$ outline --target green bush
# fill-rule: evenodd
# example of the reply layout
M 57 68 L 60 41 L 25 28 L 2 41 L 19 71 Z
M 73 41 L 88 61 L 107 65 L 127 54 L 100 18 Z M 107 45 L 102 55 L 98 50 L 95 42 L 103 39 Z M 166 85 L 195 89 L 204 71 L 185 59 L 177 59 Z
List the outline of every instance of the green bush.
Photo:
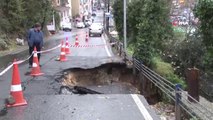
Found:
M 184 80 L 179 77 L 179 76 L 174 73 L 174 70 L 171 64 L 169 63 L 164 62 L 160 57 L 153 57 L 152 60 L 151 65 L 152 69 L 160 75 L 168 80 L 173 83 L 176 84 L 178 83 L 181 84 L 183 88 L 186 88 L 186 84 Z
M 166 79 L 170 81 L 175 84 L 179 83 L 180 84 L 182 85 L 182 88 L 186 88 L 186 84 L 184 80 L 182 79 L 177 75 L 173 73 L 174 74 L 170 74 L 166 75 Z
M 173 74 L 173 69 L 171 65 L 172 64 L 167 63 L 163 61 L 162 60 L 160 57 L 153 57 L 152 60 L 152 64 L 151 62 L 152 66 L 152 69 L 156 72 L 162 76 L 167 76 L 165 75 Z
M 0 51 L 3 50 L 5 50 L 9 48 L 8 44 L 7 43 L 5 38 L 1 36 L 0 37 Z
M 128 46 L 127 49 L 127 54 L 132 55 L 133 55 L 134 51 L 132 46 Z

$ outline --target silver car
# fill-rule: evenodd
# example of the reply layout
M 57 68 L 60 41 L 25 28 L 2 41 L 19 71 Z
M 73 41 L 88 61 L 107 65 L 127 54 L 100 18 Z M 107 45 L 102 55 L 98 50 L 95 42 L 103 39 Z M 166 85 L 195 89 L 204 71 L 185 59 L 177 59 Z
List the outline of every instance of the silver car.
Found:
M 89 36 L 93 35 L 97 35 L 101 36 L 103 32 L 103 25 L 100 23 L 92 23 L 90 27 L 89 28 Z

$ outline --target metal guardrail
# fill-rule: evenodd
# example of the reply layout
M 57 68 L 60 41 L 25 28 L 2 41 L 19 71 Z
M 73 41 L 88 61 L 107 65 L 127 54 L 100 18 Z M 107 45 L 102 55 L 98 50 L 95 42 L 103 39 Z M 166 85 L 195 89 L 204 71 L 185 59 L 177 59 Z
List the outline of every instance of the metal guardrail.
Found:
M 109 32 L 105 31 L 106 34 L 109 38 L 111 43 L 115 43 L 115 47 L 118 51 L 121 57 L 122 56 L 123 56 L 133 62 L 133 66 L 142 74 L 149 80 L 165 94 L 172 100 L 175 102 L 175 108 L 176 120 L 180 120 L 181 118 L 181 112 L 180 107 L 183 110 L 194 119 L 213 120 L 213 113 L 209 108 L 208 110 L 208 106 L 203 105 L 199 102 L 196 100 L 185 91 L 182 89 L 180 84 L 174 84 L 161 76 L 144 65 L 143 64 L 140 60 L 137 59 L 127 55 L 123 50 L 123 43 L 118 40 L 117 40 L 110 35 Z M 188 98 L 190 98 L 194 101 L 193 102 L 189 101 Z
M 213 112 L 207 108 L 209 107 L 203 105 L 192 97 L 185 91 L 182 89 L 180 84 L 174 84 L 162 77 L 155 72 L 150 69 L 144 65 L 143 66 L 142 62 L 134 58 L 133 59 L 133 63 L 136 69 L 139 71 L 149 80 L 156 86 L 172 100 L 175 102 L 175 108 L 181 107 L 184 111 L 188 113 L 191 117 L 195 119 L 198 118 L 198 119 L 211 120 L 213 119 Z M 194 101 L 192 102 L 191 102 L 187 99 L 190 98 Z M 176 112 L 176 114 L 181 114 Z

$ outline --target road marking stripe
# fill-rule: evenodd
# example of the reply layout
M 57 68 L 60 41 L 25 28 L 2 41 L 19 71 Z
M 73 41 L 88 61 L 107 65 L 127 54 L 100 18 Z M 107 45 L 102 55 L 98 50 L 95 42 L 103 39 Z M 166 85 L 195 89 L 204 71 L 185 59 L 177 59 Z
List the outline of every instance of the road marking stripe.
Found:
M 131 94 L 132 97 L 134 101 L 138 107 L 143 116 L 144 116 L 145 120 L 153 120 L 153 119 L 149 113 L 146 108 L 143 104 L 138 96 L 139 95 L 133 94 Z
M 22 91 L 22 89 L 21 85 L 11 85 L 11 92 L 15 92 Z
M 106 43 L 105 48 L 107 53 L 110 58 L 111 56 L 111 55 L 107 46 L 106 40 L 104 36 L 103 38 L 103 34 L 102 36 L 104 43 L 105 45 Z

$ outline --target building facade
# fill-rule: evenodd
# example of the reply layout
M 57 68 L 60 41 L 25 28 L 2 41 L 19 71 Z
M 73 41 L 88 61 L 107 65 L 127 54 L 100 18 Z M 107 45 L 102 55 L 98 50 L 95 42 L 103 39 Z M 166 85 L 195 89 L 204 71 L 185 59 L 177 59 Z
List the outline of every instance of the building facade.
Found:
M 88 18 L 89 16 L 90 13 L 91 15 L 92 3 L 91 5 L 92 1 L 93 0 L 72 0 L 72 6 L 71 4 L 72 8 L 72 17 L 75 18 L 79 18 L 83 20 Z
M 71 7 L 72 7 L 71 4 L 71 0 L 52 0 L 52 3 L 55 10 L 59 13 L 60 17 L 61 23 L 70 22 L 70 20 L 72 16 Z

